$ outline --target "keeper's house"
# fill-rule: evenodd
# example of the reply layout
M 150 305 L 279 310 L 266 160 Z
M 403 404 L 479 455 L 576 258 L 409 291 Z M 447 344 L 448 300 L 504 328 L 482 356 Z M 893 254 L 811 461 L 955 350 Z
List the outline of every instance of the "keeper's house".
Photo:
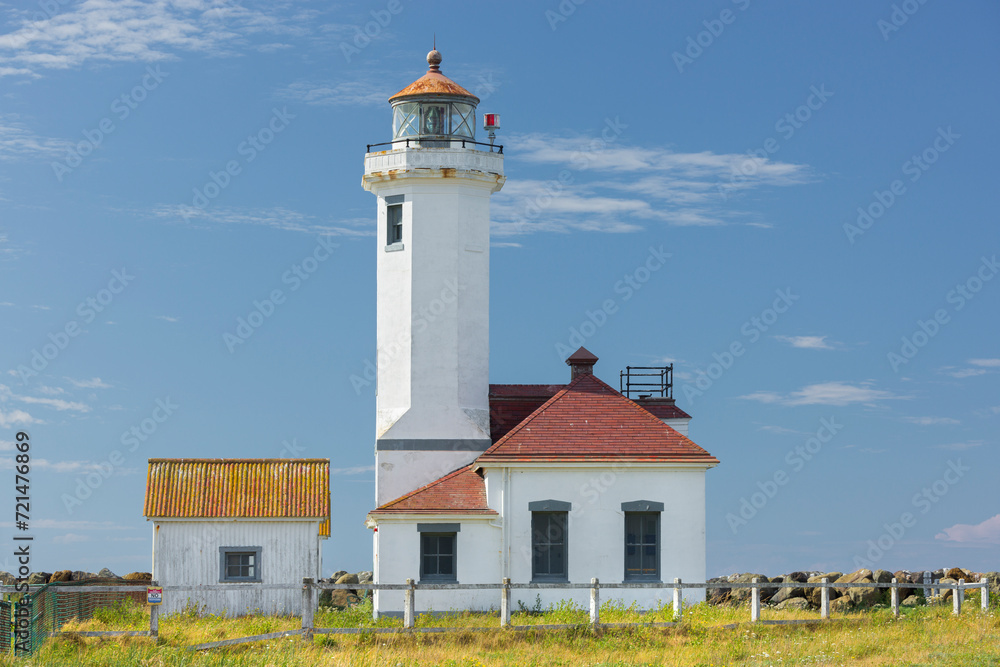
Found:
M 153 577 L 162 586 L 212 586 L 216 589 L 178 593 L 164 592 L 162 613 L 182 611 L 189 603 L 206 613 L 235 616 L 252 613 L 301 614 L 301 592 L 293 587 L 286 590 L 265 588 L 266 584 L 298 584 L 304 577 L 321 578 L 321 540 L 330 537 L 329 459 L 149 459 L 144 514 L 153 524 Z

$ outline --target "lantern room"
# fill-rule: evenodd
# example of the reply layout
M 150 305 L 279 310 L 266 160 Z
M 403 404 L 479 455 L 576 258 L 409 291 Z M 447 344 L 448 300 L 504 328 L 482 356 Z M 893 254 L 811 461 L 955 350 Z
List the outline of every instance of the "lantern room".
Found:
M 442 74 L 440 70 L 441 54 L 435 49 L 427 54 L 429 69 L 425 75 L 391 97 L 389 101 L 393 108 L 393 140 L 416 139 L 444 140 L 453 139 L 475 140 L 477 97 Z

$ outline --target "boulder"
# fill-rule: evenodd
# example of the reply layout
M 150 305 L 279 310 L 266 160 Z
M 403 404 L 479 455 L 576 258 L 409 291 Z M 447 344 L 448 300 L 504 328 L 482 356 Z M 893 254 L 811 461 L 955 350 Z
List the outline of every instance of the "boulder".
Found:
M 152 574 L 148 572 L 131 572 L 123 577 L 124 580 L 133 581 L 152 581 Z
M 900 589 L 900 600 L 906 599 L 912 595 L 915 595 L 922 592 L 912 587 L 902 587 L 902 584 L 910 583 L 911 573 L 904 570 L 894 572 L 893 576 L 901 586 Z
M 939 597 L 937 596 L 940 602 L 946 602 L 950 600 L 954 591 L 949 588 L 941 588 Z M 940 579 L 940 584 L 956 584 L 959 580 L 948 577 Z
M 857 583 L 866 578 L 873 581 L 872 576 L 873 574 L 871 570 L 865 569 L 860 569 L 851 573 L 843 575 L 836 580 L 835 583 Z M 851 589 L 847 588 L 837 588 L 839 595 L 846 596 Z
M 752 573 L 732 574 L 728 578 L 729 583 L 752 583 L 754 578 L 759 579 L 761 584 L 768 583 L 769 579 L 765 575 Z M 735 588 L 730 591 L 730 600 L 737 604 L 749 601 L 752 595 L 750 587 L 745 588 Z M 773 596 L 774 589 L 766 589 L 762 588 L 762 599 L 765 590 L 770 591 Z
M 731 588 L 713 588 L 708 590 L 707 603 L 714 605 L 719 605 L 729 603 Z M 728 577 L 716 577 L 708 580 L 707 583 L 716 584 L 729 583 Z
M 90 579 L 96 579 L 99 577 L 96 573 L 80 571 L 73 571 L 71 574 L 71 581 L 84 581 Z
M 0 584 L 8 586 L 16 585 L 16 577 L 10 573 L 5 571 L 0 571 Z
M 109 568 L 102 568 L 98 574 L 98 578 L 105 579 L 120 579 L 120 577 L 112 572 Z
M 44 584 L 48 583 L 53 573 L 43 572 L 35 572 L 28 575 L 27 583 L 31 585 L 40 584 Z
M 837 590 L 844 596 L 849 597 L 854 606 L 868 606 L 880 602 L 882 598 L 882 594 L 879 589 L 873 588 L 856 588 L 838 587 Z M 865 569 L 861 569 L 843 576 L 838 579 L 836 583 L 875 583 L 872 571 Z
M 336 583 L 337 579 L 346 574 L 348 572 L 341 570 L 332 574 L 331 577 L 329 581 L 332 583 Z
M 371 583 L 373 580 L 373 573 L 369 571 L 365 571 L 357 573 L 358 579 L 358 583 Z
M 945 577 L 953 579 L 956 581 L 963 579 L 967 582 L 972 582 L 973 574 L 966 570 L 959 568 L 951 568 L 945 573 Z
M 339 589 L 337 590 L 332 590 L 331 593 L 330 606 L 341 609 L 347 608 L 352 601 L 357 599 L 350 590 L 344 589 Z
M 776 605 L 776 609 L 781 610 L 787 610 L 791 609 L 796 610 L 806 610 L 810 608 L 810 604 L 809 601 L 802 597 L 791 597 Z M 791 589 L 782 589 L 786 591 Z
M 830 602 L 830 613 L 841 613 L 846 612 L 852 609 L 854 605 L 850 597 L 845 595 Z
M 334 583 L 341 584 L 354 584 L 359 583 L 358 575 L 351 573 L 345 573 L 336 579 Z
M 822 588 L 817 587 L 806 589 L 806 597 L 815 607 L 819 607 L 821 604 Z M 825 577 L 831 583 L 836 581 L 843 575 L 838 572 L 833 572 L 813 576 L 808 579 L 808 583 L 820 583 Z M 836 588 L 829 589 L 829 598 L 831 602 L 841 596 Z
M 886 570 L 878 569 L 873 572 L 872 578 L 875 582 L 880 583 L 891 583 L 894 575 Z
M 784 576 L 784 581 L 793 581 L 795 582 L 804 583 L 808 581 L 810 574 L 805 572 L 797 571 L 791 573 Z
M 901 605 L 907 607 L 916 607 L 920 605 L 920 598 L 915 595 L 911 595 L 902 600 Z
M 71 581 L 72 572 L 68 570 L 61 571 L 57 571 L 52 574 L 49 580 L 49 583 L 58 582 L 66 582 Z
M 770 599 L 771 604 L 780 605 L 791 599 L 800 598 L 804 598 L 807 594 L 807 589 L 801 588 L 782 587 L 777 589 L 777 591 Z M 786 579 L 789 582 L 798 582 L 798 580 Z

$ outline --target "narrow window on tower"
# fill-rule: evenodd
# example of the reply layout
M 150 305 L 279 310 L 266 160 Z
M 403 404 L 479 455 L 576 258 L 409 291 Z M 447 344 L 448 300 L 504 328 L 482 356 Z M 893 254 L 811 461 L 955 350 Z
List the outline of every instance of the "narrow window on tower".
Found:
M 401 195 L 392 196 L 386 197 L 386 213 L 387 229 L 386 239 L 387 251 L 391 245 L 393 250 L 402 249 L 403 237 L 403 205 L 404 197 Z

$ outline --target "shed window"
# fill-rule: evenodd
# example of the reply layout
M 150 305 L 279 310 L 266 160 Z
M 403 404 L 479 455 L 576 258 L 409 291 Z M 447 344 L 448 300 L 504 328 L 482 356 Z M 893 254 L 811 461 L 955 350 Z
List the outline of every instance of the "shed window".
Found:
M 220 547 L 220 582 L 261 582 L 261 547 Z

